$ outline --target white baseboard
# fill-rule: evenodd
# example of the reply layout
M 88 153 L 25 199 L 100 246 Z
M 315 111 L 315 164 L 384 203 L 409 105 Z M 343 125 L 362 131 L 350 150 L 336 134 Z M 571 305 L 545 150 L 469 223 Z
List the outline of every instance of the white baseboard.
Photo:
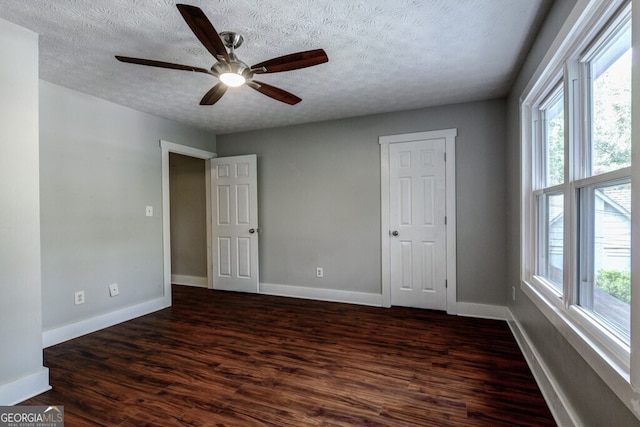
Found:
M 554 377 L 548 368 L 519 322 L 515 319 L 510 310 L 507 309 L 508 318 L 507 322 L 517 342 L 524 357 L 527 362 L 549 408 L 558 426 L 563 427 L 577 427 L 583 425 L 580 421 L 579 418 L 569 403 Z
M 461 302 L 457 302 L 457 315 L 467 317 L 471 317 L 500 320 L 507 320 L 508 316 L 508 311 L 507 307 L 503 306 L 492 305 Z
M 372 306 L 382 306 L 382 295 L 378 294 L 338 290 L 295 286 L 284 285 L 265 283 L 259 283 L 259 293 L 264 294 L 278 296 L 334 302 L 348 303 Z
M 28 399 L 51 389 L 49 382 L 49 368 L 43 367 L 38 371 L 8 383 L 0 385 L 0 406 L 8 406 L 15 405 Z
M 208 281 L 207 277 L 193 276 L 187 275 L 183 275 L 171 274 L 171 280 L 172 284 L 199 287 L 208 288 Z
M 68 325 L 48 330 L 43 332 L 43 346 L 44 348 L 58 344 L 78 337 L 87 334 L 163 309 L 171 306 L 170 298 L 158 298 L 153 300 L 84 320 Z

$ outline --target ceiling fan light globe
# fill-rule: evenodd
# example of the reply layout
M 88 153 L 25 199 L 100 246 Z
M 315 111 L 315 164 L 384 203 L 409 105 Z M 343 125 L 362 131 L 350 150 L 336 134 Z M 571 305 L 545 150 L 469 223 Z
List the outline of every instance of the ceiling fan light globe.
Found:
M 239 74 L 231 72 L 227 72 L 220 75 L 219 78 L 224 84 L 230 87 L 238 87 L 244 84 L 246 81 L 245 77 Z

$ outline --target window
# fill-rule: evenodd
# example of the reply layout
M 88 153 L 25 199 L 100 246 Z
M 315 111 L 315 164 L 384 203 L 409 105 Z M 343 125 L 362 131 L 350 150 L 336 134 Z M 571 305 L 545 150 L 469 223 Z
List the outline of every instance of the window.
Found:
M 545 283 L 554 289 L 561 295 L 563 291 L 564 223 L 563 219 L 564 213 L 564 195 L 561 193 L 545 194 L 541 195 L 537 198 L 538 210 L 538 251 L 537 274 L 544 279 Z
M 631 166 L 631 22 L 628 18 L 613 35 L 612 39 L 605 43 L 587 64 L 590 85 L 589 86 L 591 118 L 591 159 L 589 171 L 592 176 Z
M 620 396 L 628 393 L 636 375 L 634 386 L 640 386 L 640 348 L 632 351 L 633 334 L 640 334 L 640 329 L 631 330 L 631 313 L 640 314 L 640 307 L 634 307 L 631 298 L 635 287 L 632 272 L 632 235 L 640 233 L 632 219 L 632 198 L 640 194 L 631 184 L 640 178 L 637 165 L 632 165 L 632 21 L 630 1 L 613 0 L 609 2 L 588 2 L 584 16 L 576 20 L 575 27 L 564 40 L 557 43 L 562 54 L 552 55 L 523 96 L 522 108 L 523 180 L 522 216 L 523 238 L 522 277 L 524 291 L 608 384 L 620 385 L 625 391 L 611 387 Z
M 539 155 L 538 168 L 535 178 L 539 188 L 535 193 L 537 238 L 536 245 L 536 273 L 543 283 L 562 295 L 563 290 L 564 224 L 564 189 L 561 185 L 564 181 L 565 166 L 564 151 L 565 142 L 564 129 L 564 103 L 563 86 L 560 82 L 556 86 L 548 100 L 540 106 L 534 125 L 539 129 L 538 151 Z
M 631 240 L 631 170 L 631 46 L 631 17 L 623 14 L 622 18 L 610 25 L 596 41 L 594 49 L 582 57 L 580 63 L 585 69 L 588 105 L 586 110 L 589 123 L 588 141 L 583 144 L 588 162 L 578 175 L 582 179 L 592 178 L 584 186 L 579 181 L 576 185 L 579 229 L 577 237 L 579 253 L 576 298 L 576 304 L 595 321 L 629 346 L 630 342 Z
M 545 153 L 544 161 L 545 171 L 544 175 L 545 177 L 546 187 L 562 184 L 564 180 L 564 98 L 561 86 L 553 97 L 549 106 L 542 109 L 542 113 L 544 125 L 543 146 Z
M 626 179 L 617 183 L 600 184 L 584 187 L 579 190 L 579 202 L 581 217 L 579 235 L 580 242 L 579 283 L 577 295 L 577 304 L 597 322 L 612 332 L 629 346 L 630 342 L 630 301 L 631 279 L 630 251 L 631 219 L 630 204 L 631 188 L 630 181 Z

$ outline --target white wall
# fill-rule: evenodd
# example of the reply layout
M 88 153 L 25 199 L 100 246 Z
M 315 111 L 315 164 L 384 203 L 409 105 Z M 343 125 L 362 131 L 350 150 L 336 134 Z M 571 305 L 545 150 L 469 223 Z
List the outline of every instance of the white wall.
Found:
M 0 19 L 0 237 L 0 405 L 14 404 L 48 388 L 48 372 L 42 365 L 42 341 L 40 271 L 40 226 L 38 152 L 38 38 L 36 34 Z
M 161 139 L 215 152 L 216 135 L 124 107 L 53 84 L 40 81 L 40 170 L 41 176 L 42 260 L 43 327 L 46 337 L 55 336 L 56 332 L 77 324 L 92 325 L 90 319 L 101 318 L 128 308 L 163 301 L 163 261 L 161 149 L 159 143 Z M 85 290 L 86 304 L 74 306 L 74 292 Z M 110 298 L 107 288 L 110 283 L 119 283 L 120 295 Z M 153 206 L 153 217 L 145 217 L 145 206 Z M 61 338 L 69 338 L 61 332 Z
M 256 153 L 258 157 L 259 220 L 262 231 L 260 238 L 260 283 L 376 294 L 381 292 L 381 250 L 380 155 L 379 136 L 431 130 L 457 128 L 456 151 L 458 282 L 458 301 L 505 306 L 505 210 L 504 149 L 505 143 L 504 100 L 491 100 L 439 107 L 223 135 L 217 137 L 218 156 Z M 315 278 L 316 266 L 324 268 L 324 279 Z

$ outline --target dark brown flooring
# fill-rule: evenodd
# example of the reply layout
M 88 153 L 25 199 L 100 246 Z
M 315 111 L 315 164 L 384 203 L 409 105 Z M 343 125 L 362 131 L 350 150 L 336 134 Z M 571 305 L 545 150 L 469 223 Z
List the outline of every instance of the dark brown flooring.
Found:
M 505 322 L 449 316 L 433 311 L 402 308 L 386 309 L 174 286 L 174 307 L 45 349 L 44 356 L 53 390 L 22 403 L 30 405 L 64 405 L 66 426 L 463 426 L 547 426 L 556 425 Z

